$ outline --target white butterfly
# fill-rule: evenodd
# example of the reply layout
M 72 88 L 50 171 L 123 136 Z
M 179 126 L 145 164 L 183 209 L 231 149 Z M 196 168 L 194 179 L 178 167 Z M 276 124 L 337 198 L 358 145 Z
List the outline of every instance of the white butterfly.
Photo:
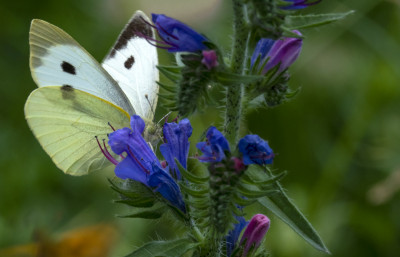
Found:
M 157 102 L 159 88 L 157 83 L 159 75 L 156 65 L 158 64 L 157 51 L 147 40 L 155 37 L 153 28 L 149 26 L 150 20 L 143 12 L 137 11 L 121 33 L 115 44 L 101 65 L 82 47 L 70 36 L 58 27 L 41 20 L 33 20 L 31 25 L 29 42 L 31 51 L 30 58 L 30 65 L 32 76 L 39 88 L 31 93 L 25 105 L 25 116 L 29 126 L 44 149 L 50 156 L 57 166 L 66 173 L 73 175 L 82 175 L 104 167 L 109 164 L 100 149 L 96 137 L 102 142 L 112 130 L 111 126 L 116 129 L 129 127 L 129 117 L 134 114 L 138 114 L 147 121 L 152 121 L 154 117 L 154 112 Z

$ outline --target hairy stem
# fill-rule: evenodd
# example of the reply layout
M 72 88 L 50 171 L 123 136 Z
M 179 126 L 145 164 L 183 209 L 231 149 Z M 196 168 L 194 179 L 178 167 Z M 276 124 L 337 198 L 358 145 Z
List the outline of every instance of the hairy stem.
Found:
M 238 74 L 243 74 L 244 68 L 244 63 L 247 50 L 247 44 L 249 36 L 249 30 L 247 22 L 246 11 L 245 6 L 241 0 L 232 0 L 233 4 L 234 18 L 234 29 L 232 53 L 231 66 L 232 71 Z M 225 113 L 224 134 L 232 146 L 236 144 L 239 134 L 242 109 L 243 84 L 234 84 L 227 88 L 226 97 L 226 108 Z

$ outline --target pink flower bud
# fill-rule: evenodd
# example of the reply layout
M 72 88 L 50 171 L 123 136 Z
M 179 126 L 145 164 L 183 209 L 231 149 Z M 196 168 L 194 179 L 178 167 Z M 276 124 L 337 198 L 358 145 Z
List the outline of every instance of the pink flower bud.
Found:
M 219 65 L 218 61 L 217 60 L 217 55 L 215 50 L 203 50 L 202 53 L 203 57 L 202 60 L 202 64 L 203 64 L 210 70 L 215 67 Z
M 250 221 L 243 234 L 240 244 L 243 245 L 244 243 L 244 248 L 242 256 L 243 257 L 247 256 L 247 254 L 251 249 L 254 251 L 259 247 L 262 241 L 270 226 L 270 221 L 268 217 L 262 214 L 257 214 L 253 216 L 253 217 Z

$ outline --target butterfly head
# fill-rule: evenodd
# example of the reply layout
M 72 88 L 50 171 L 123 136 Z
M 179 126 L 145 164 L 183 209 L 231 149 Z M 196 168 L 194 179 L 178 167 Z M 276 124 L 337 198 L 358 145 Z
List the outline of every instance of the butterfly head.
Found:
M 144 131 L 143 138 L 154 148 L 152 149 L 156 149 L 158 144 L 159 144 L 161 139 L 162 139 L 162 128 L 159 124 L 153 123 L 153 122 L 149 120 L 145 120 L 146 126 L 146 127 Z

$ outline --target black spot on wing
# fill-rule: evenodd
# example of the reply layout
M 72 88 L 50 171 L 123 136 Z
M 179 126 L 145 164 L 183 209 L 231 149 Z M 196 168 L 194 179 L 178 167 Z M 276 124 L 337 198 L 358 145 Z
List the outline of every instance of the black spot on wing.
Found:
M 76 71 L 74 66 L 68 62 L 64 61 L 61 64 L 62 70 L 67 73 L 74 75 L 76 74 Z
M 135 61 L 134 57 L 132 55 L 125 61 L 124 65 L 126 69 L 130 69 L 133 65 Z
M 75 98 L 75 95 L 73 86 L 69 85 L 65 85 L 61 86 L 62 99 L 63 98 L 65 100 L 71 100 Z
M 109 55 L 109 57 L 113 57 L 114 56 L 116 51 L 125 48 L 129 40 L 135 37 L 143 37 L 152 38 L 153 36 L 153 32 L 151 26 L 147 23 L 145 21 L 140 14 L 139 15 L 135 15 L 125 27 L 111 51 Z
M 73 86 L 69 85 L 65 84 L 67 85 L 63 85 L 61 88 L 62 92 L 63 91 L 71 92 L 75 90 L 74 89 Z

